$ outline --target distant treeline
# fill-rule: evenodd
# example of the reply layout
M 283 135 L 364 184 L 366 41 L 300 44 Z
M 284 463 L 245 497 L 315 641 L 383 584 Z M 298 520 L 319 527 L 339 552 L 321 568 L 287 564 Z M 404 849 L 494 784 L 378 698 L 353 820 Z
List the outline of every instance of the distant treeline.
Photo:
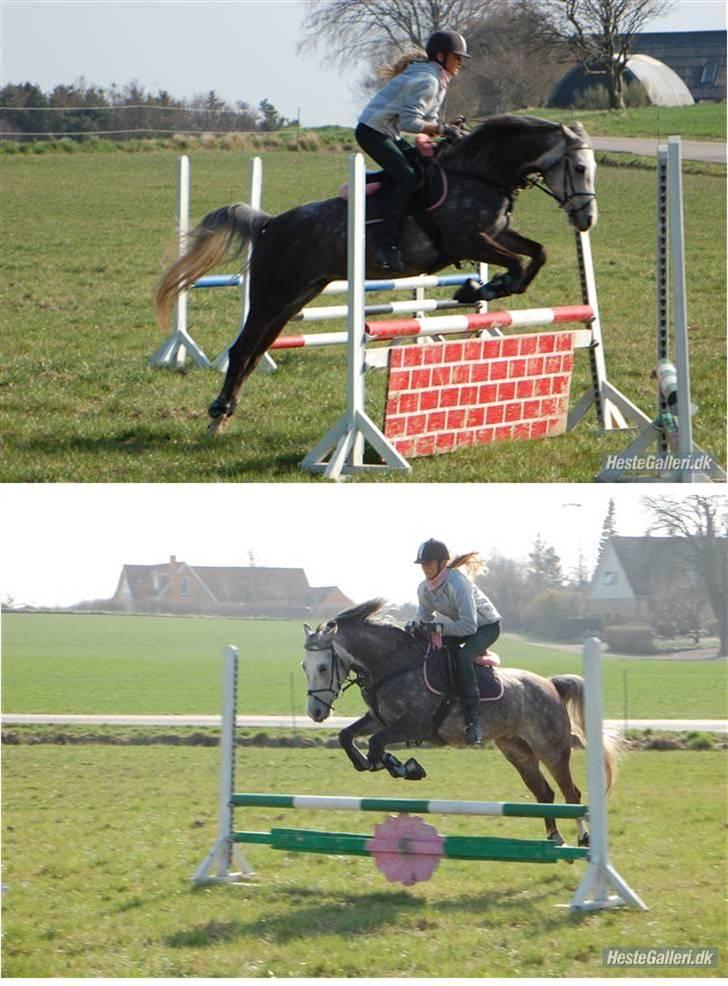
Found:
M 121 87 L 105 88 L 83 84 L 57 86 L 46 94 L 35 84 L 27 82 L 20 84 L 10 84 L 0 89 L 0 140 L 45 140 L 64 137 L 80 140 L 92 135 L 101 135 L 120 140 L 176 134 L 249 132 L 271 132 L 296 125 L 297 121 L 284 119 L 267 99 L 262 100 L 257 109 L 241 101 L 232 106 L 217 97 L 215 91 L 196 96 L 188 103 L 174 99 L 165 90 L 151 94 L 134 82 Z

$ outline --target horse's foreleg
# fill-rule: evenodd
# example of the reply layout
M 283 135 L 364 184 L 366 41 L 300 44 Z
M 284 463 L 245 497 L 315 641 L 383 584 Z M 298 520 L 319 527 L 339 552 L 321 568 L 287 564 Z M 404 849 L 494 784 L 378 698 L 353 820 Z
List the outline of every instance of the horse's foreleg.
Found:
M 526 273 L 526 268 L 517 251 L 509 249 L 506 244 L 501 242 L 503 233 L 495 237 L 483 232 L 479 232 L 465 241 L 457 243 L 458 256 L 467 257 L 473 261 L 490 264 L 506 268 L 506 273 L 500 274 L 484 285 L 475 279 L 468 280 L 454 295 L 454 299 L 461 302 L 471 304 L 479 300 L 488 301 L 520 292 Z
M 529 257 L 530 262 L 526 267 L 519 282 L 511 284 L 511 293 L 523 293 L 534 279 L 547 260 L 547 254 L 543 245 L 523 236 L 509 227 L 496 237 L 498 244 L 517 254 Z
M 377 721 L 371 713 L 367 712 L 363 717 L 341 730 L 338 735 L 339 742 L 357 771 L 367 771 L 371 769 L 369 759 L 363 755 L 354 742 L 356 736 L 366 735 L 376 728 Z
M 424 768 L 412 757 L 403 763 L 396 757 L 384 749 L 388 743 L 399 742 L 404 742 L 418 737 L 415 730 L 403 720 L 382 729 L 370 737 L 368 762 L 370 771 L 386 768 L 392 777 L 408 780 L 422 780 L 426 775 Z

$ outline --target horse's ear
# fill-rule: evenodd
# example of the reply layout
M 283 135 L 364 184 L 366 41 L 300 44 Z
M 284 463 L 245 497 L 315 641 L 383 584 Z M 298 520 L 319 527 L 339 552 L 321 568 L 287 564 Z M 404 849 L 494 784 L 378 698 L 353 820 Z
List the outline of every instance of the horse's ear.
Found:
M 572 144 L 576 142 L 580 142 L 579 136 L 570 128 L 564 124 L 560 124 L 562 134 L 568 143 Z
M 331 638 L 337 633 L 338 629 L 338 625 L 335 620 L 331 620 L 326 623 L 324 630 L 324 634 L 327 638 Z
M 312 627 L 308 623 L 304 623 L 303 626 L 306 638 L 307 637 L 309 637 L 312 633 Z

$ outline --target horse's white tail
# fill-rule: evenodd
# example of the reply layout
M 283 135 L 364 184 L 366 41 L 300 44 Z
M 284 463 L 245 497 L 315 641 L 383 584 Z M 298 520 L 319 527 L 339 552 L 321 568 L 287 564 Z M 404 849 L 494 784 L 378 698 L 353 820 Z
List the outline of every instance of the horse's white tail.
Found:
M 578 675 L 563 675 L 550 678 L 567 710 L 569 717 L 572 734 L 586 747 L 585 726 L 585 699 L 583 678 Z M 618 731 L 603 729 L 605 764 L 606 794 L 610 792 L 617 778 L 619 763 L 627 748 L 626 742 Z

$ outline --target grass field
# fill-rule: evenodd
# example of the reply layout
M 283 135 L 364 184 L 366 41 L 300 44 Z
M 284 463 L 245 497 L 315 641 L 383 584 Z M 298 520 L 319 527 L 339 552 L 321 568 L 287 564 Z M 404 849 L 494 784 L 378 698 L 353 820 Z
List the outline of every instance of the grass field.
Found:
M 4 900 L 2 973 L 7 977 L 443 977 L 620 977 L 625 971 L 602 966 L 602 949 L 608 946 L 718 946 L 722 957 L 718 969 L 640 969 L 645 977 L 725 975 L 726 936 L 722 898 L 724 893 L 725 753 L 635 753 L 627 758 L 610 803 L 610 836 L 614 864 L 650 907 L 649 913 L 626 910 L 574 918 L 565 908 L 583 871 L 582 866 L 443 862 L 431 880 L 410 889 L 386 882 L 369 859 L 295 855 L 252 846 L 245 853 L 258 871 L 258 884 L 190 891 L 189 879 L 211 847 L 216 831 L 217 749 L 19 746 L 6 749 L 3 759 Z M 355 775 L 337 750 L 249 750 L 238 752 L 237 790 L 384 796 L 394 794 L 391 778 Z M 428 751 L 427 797 L 521 801 L 524 796 L 517 775 L 496 752 Z M 255 810 L 236 811 L 238 828 L 266 829 L 271 825 L 370 833 L 383 816 Z M 446 834 L 488 834 L 540 839 L 543 829 L 538 820 L 433 816 L 427 819 Z M 584 756 L 575 754 L 576 781 L 583 786 Z M 572 841 L 575 832 L 567 821 L 563 834 Z
M 238 711 L 244 713 L 305 715 L 305 678 L 299 667 L 303 652 L 303 632 L 299 622 L 121 616 L 4 614 L 2 622 L 3 650 L 2 684 L 3 710 L 11 713 L 144 714 L 219 713 L 223 647 L 230 642 L 238 646 L 241 657 Z M 628 715 L 632 718 L 726 718 L 726 661 L 626 660 L 607 656 L 603 662 L 605 717 L 624 717 L 626 689 Z M 505 637 L 498 641 L 497 650 L 506 665 L 525 668 L 546 676 L 581 672 L 581 656 L 558 649 L 531 645 Z M 358 690 L 350 689 L 336 705 L 337 714 L 356 714 L 364 709 Z
M 311 481 L 296 465 L 340 415 L 345 402 L 345 352 L 332 349 L 283 353 L 275 375 L 256 374 L 245 388 L 234 423 L 217 441 L 206 438 L 206 408 L 222 383 L 216 372 L 195 370 L 182 374 L 150 369 L 147 362 L 162 340 L 152 318 L 151 295 L 173 238 L 175 152 L 159 151 L 145 154 L 22 155 L 4 159 L 5 273 L 2 284 L 4 313 L 0 477 L 7 482 L 130 481 L 140 482 Z M 593 237 L 608 369 L 613 384 L 650 413 L 654 406 L 654 183 L 651 163 L 636 168 L 604 167 L 599 173 L 600 223 Z M 707 166 L 685 176 L 688 294 L 696 441 L 725 462 L 725 169 Z M 592 481 L 606 453 L 619 451 L 628 443 L 625 434 L 597 435 L 591 418 L 570 435 L 548 441 L 502 443 L 415 462 L 412 480 L 430 482 L 502 481 L 507 482 Z M 514 307 L 549 306 L 579 300 L 572 235 L 561 214 L 544 195 L 522 194 L 515 226 L 548 245 L 551 261 L 529 293 Z M 273 213 L 333 193 L 346 174 L 346 156 L 339 153 L 273 151 L 265 154 L 265 207 Z M 246 197 L 248 154 L 192 151 L 192 212 L 195 219 L 213 207 Z M 194 292 L 190 307 L 190 332 L 211 357 L 220 352 L 237 332 L 238 296 L 232 291 Z M 375 420 L 381 421 L 385 375 L 375 372 L 368 377 L 368 407 Z M 587 361 L 579 359 L 573 385 L 574 400 L 590 387 Z
M 726 121 L 725 104 L 714 103 L 683 107 L 640 107 L 622 111 L 596 110 L 567 110 L 539 109 L 536 115 L 559 122 L 569 123 L 576 115 L 592 136 L 615 136 L 663 139 L 672 134 L 680 134 L 686 140 L 726 141 Z

